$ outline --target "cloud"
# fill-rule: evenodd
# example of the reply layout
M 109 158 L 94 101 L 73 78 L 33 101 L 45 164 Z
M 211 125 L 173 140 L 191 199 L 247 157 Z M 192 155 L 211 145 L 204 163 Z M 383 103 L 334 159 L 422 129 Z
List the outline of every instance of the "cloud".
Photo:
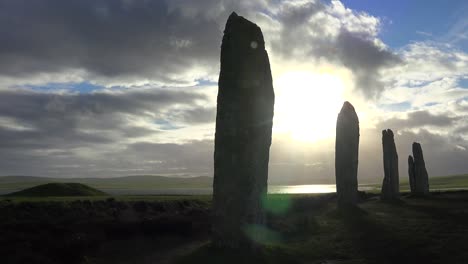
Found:
M 33 2 L 20 0 L 3 2 L 0 14 L 0 29 L 2 33 L 0 48 L 0 82 L 10 86 L 16 82 L 31 83 L 46 82 L 58 78 L 64 81 L 89 81 L 107 86 L 149 83 L 161 85 L 194 85 L 199 78 L 215 80 L 219 65 L 219 46 L 225 21 L 230 12 L 236 11 L 259 23 L 263 28 L 273 56 L 284 59 L 293 55 L 295 59 L 325 60 L 335 63 L 340 63 L 356 74 L 356 87 L 367 96 L 377 96 L 382 89 L 379 77 L 380 71 L 399 62 L 397 56 L 388 50 L 377 37 L 380 25 L 379 19 L 362 12 L 356 12 L 346 8 L 339 0 L 326 4 L 319 1 L 289 1 L 269 2 L 260 0 L 252 1 L 221 1 L 207 0 L 194 2 L 188 1 L 130 1 L 126 0 L 78 1 L 41 0 Z M 275 32 L 279 32 L 279 37 L 275 37 Z
M 448 113 L 436 115 L 431 113 L 427 111 L 416 111 L 408 113 L 406 119 L 400 118 L 392 118 L 385 121 L 380 124 L 380 126 L 384 126 L 390 128 L 395 128 L 401 130 L 415 128 L 419 128 L 429 126 L 436 127 L 451 128 L 462 117 L 456 116 L 451 117 Z
M 352 71 L 357 79 L 356 84 L 358 90 L 362 90 L 365 96 L 372 98 L 378 97 L 385 88 L 384 84 L 381 80 L 381 70 L 391 68 L 401 63 L 401 59 L 395 54 L 385 49 L 378 46 L 372 41 L 361 38 L 350 32 L 342 31 L 338 37 L 338 50 L 342 63 Z
M 134 174 L 212 174 L 212 158 L 216 95 L 214 84 L 219 72 L 219 56 L 222 33 L 228 15 L 234 10 L 262 27 L 274 72 L 281 72 L 283 65 L 305 65 L 312 69 L 323 64 L 339 70 L 345 68 L 351 77 L 351 84 L 346 83 L 347 94 L 351 94 L 358 109 L 371 109 L 375 128 L 363 128 L 359 176 L 365 179 L 378 179 L 382 172 L 380 130 L 389 127 L 401 133 L 396 136 L 401 156 L 407 155 L 412 141 L 422 141 L 431 175 L 466 172 L 466 140 L 467 90 L 460 86 L 460 80 L 468 77 L 468 54 L 449 45 L 433 42 L 414 42 L 394 52 L 378 38 L 382 25 L 379 17 L 347 8 L 339 1 L 275 1 L 161 0 L 147 1 L 125 0 L 84 0 L 80 1 L 40 0 L 35 1 L 17 0 L 0 2 L 0 162 L 1 174 L 27 174 L 57 176 L 112 176 Z M 312 179 L 329 181 L 334 179 L 334 144 L 332 140 L 310 144 L 276 136 L 271 149 L 270 182 L 306 182 Z M 73 83 L 86 83 L 95 86 L 91 91 L 83 92 L 73 88 Z M 403 104 L 404 108 L 398 113 L 382 110 L 382 106 Z M 36 86 L 52 87 L 61 83 L 71 89 L 32 89 Z M 456 33 L 463 33 L 464 23 L 456 25 Z M 400 159 L 401 174 L 404 175 L 404 159 Z M 384 119 L 375 116 L 385 114 Z
M 326 62 L 336 65 L 342 65 L 351 71 L 355 77 L 355 90 L 362 92 L 367 98 L 373 98 L 381 94 L 384 88 L 381 78 L 381 71 L 391 68 L 401 63 L 401 59 L 386 47 L 377 37 L 380 27 L 379 19 L 362 12 L 356 12 L 346 8 L 340 1 L 333 1 L 328 5 L 318 1 L 303 1 L 299 3 L 292 1 L 286 1 L 280 5 L 276 13 L 266 23 L 272 24 L 266 26 L 268 33 L 281 35 L 270 40 L 273 57 L 277 56 L 284 60 L 295 60 L 299 61 L 309 60 L 318 63 Z M 278 25 L 275 29 L 273 21 Z M 265 25 L 260 23 L 263 28 Z
M 129 139 L 158 134 L 160 131 L 154 120 L 163 119 L 173 122 L 191 122 L 202 123 L 213 122 L 207 118 L 207 110 L 200 103 L 206 103 L 208 97 L 200 92 L 171 89 L 148 89 L 122 92 L 98 92 L 86 94 L 62 94 L 37 92 L 28 90 L 10 91 L 0 91 L 2 102 L 0 106 L 0 132 L 4 140 L 0 144 L 3 148 L 7 147 L 18 148 L 22 146 L 41 148 L 64 148 L 77 147 L 89 144 L 124 142 Z M 172 118 L 171 112 L 177 112 L 181 117 L 176 116 Z
M 164 131 L 168 123 L 175 127 L 187 125 L 203 128 L 207 124 L 212 124 L 214 114 L 209 95 L 200 87 L 196 89 L 136 89 L 117 91 L 100 91 L 86 94 L 34 91 L 29 89 L 7 90 L 0 91 L 1 102 L 0 107 L 0 158 L 1 174 L 21 174 L 63 176 L 111 176 L 141 173 L 206 173 L 209 169 L 209 155 L 200 155 L 205 149 L 213 149 L 199 142 L 186 141 L 178 143 L 162 143 L 181 141 L 182 137 L 172 138 L 173 131 Z M 164 165 L 153 163 L 154 159 L 164 161 Z M 167 124 L 160 124 L 157 120 L 164 120 Z M 189 137 L 195 135 L 187 133 Z
M 21 0 L 2 2 L 0 10 L 0 30 L 2 34 L 0 48 L 0 75 L 23 77 L 46 73 L 57 73 L 65 70 L 76 71 L 82 70 L 85 78 L 125 78 L 154 79 L 166 83 L 193 82 L 193 74 L 207 74 L 217 68 L 217 57 L 221 28 L 212 18 L 203 16 L 187 16 L 178 7 L 170 7 L 167 1 L 96 1 L 92 0 L 76 1 L 42 0 L 32 2 Z
M 430 177 L 460 174 L 466 173 L 468 166 L 465 161 L 468 157 L 467 145 L 468 147 L 468 141 L 457 135 L 448 135 L 436 133 L 426 129 L 420 129 L 417 131 L 401 130 L 398 128 L 391 128 L 395 133 L 395 141 L 399 158 L 399 165 L 400 177 L 402 180 L 407 179 L 408 175 L 407 173 L 408 169 L 407 159 L 408 155 L 412 155 L 412 143 L 417 142 L 421 143 L 423 149 L 425 161 Z M 371 129 L 362 131 L 361 137 L 359 167 L 359 177 L 362 179 L 379 180 L 383 180 L 383 168 L 381 134 L 381 129 Z M 384 123 L 377 127 L 388 128 Z

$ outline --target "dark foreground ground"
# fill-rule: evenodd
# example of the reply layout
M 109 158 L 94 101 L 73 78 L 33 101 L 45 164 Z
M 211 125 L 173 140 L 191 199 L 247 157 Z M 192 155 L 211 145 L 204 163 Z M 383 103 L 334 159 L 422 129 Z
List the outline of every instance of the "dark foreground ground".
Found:
M 401 202 L 393 204 L 383 203 L 374 195 L 361 193 L 362 201 L 357 208 L 345 211 L 336 209 L 334 195 L 270 195 L 267 204 L 269 215 L 262 248 L 255 253 L 221 251 L 212 249 L 209 242 L 210 230 L 210 197 L 150 197 L 140 200 L 107 198 L 91 200 L 58 199 L 54 201 L 21 199 L 0 200 L 0 245 L 1 263 L 202 263 L 328 263 L 468 263 L 468 192 L 454 192 L 432 193 L 430 197 L 420 198 L 404 196 Z

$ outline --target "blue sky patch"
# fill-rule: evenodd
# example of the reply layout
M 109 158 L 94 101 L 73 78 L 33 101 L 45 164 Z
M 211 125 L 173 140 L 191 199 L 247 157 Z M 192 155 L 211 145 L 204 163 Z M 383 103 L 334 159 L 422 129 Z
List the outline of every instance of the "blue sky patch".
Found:
M 99 90 L 104 88 L 103 86 L 99 86 L 92 84 L 88 82 L 83 82 L 79 83 L 76 83 L 71 85 L 70 88 L 71 90 L 80 92 L 81 93 L 88 93 L 92 92 L 96 90 Z
M 380 105 L 382 109 L 389 111 L 402 112 L 410 109 L 411 108 L 411 104 L 408 102 L 400 102 L 402 103 L 388 104 L 384 104 Z
M 203 79 L 197 79 L 196 81 L 199 86 L 210 86 L 217 85 L 218 83 L 214 81 Z
M 460 85 L 460 88 L 467 89 L 468 89 L 468 78 L 462 78 L 464 79 L 460 79 L 458 82 L 459 87 Z
M 49 83 L 42 85 L 32 85 L 16 86 L 18 87 L 22 87 L 37 91 L 51 92 L 54 91 L 63 90 L 67 90 L 72 92 L 85 93 L 90 93 L 94 91 L 104 89 L 104 87 L 102 86 L 95 85 L 88 82 L 82 82 L 80 83 Z
M 157 124 L 161 130 L 176 130 L 184 127 L 182 126 L 177 126 L 171 123 L 170 121 L 162 119 L 158 119 L 154 121 L 154 124 Z
M 382 30 L 380 36 L 384 42 L 392 48 L 397 49 L 402 47 L 412 41 L 437 40 L 444 42 L 450 42 L 454 36 L 450 35 L 459 33 L 453 31 L 455 25 L 463 21 L 466 17 L 465 11 L 468 10 L 468 1 L 464 0 L 432 1 L 434 0 L 399 0 L 387 1 L 365 0 L 341 0 L 346 7 L 356 10 L 361 10 L 367 13 L 380 18 L 383 24 Z M 453 43 L 463 50 L 468 51 L 468 48 L 465 43 Z
M 432 102 L 428 102 L 430 103 L 427 103 L 423 106 L 431 107 L 429 106 L 433 106 L 438 104 L 440 103 Z

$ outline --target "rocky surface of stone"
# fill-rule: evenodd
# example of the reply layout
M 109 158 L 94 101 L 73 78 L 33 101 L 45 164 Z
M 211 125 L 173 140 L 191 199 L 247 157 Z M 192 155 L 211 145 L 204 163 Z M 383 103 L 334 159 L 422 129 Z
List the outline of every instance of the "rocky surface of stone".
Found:
M 414 142 L 412 146 L 412 149 L 414 161 L 414 194 L 421 195 L 425 195 L 429 193 L 429 184 L 428 173 L 425 164 L 422 148 L 420 144 L 416 142 Z
M 218 247 L 229 248 L 238 248 L 251 245 L 260 239 L 265 218 L 262 202 L 267 192 L 269 153 L 271 142 L 274 96 L 270 66 L 261 29 L 255 24 L 233 12 L 227 21 L 221 47 L 221 65 L 217 103 L 216 132 L 215 137 L 213 199 L 213 244 Z
M 400 195 L 399 194 L 399 177 L 398 160 L 398 156 L 394 139 L 394 132 L 390 129 L 382 131 L 383 160 L 384 172 L 384 177 L 382 186 L 381 199 L 384 200 L 398 200 Z
M 415 193 L 415 179 L 414 160 L 412 156 L 410 154 L 408 157 L 408 169 L 409 181 L 410 189 L 411 193 Z
M 335 167 L 336 185 L 338 201 L 338 205 L 341 206 L 355 205 L 357 202 L 358 180 L 357 182 L 358 163 L 359 143 L 359 120 L 354 108 L 349 102 L 345 102 L 338 116 L 336 130 L 335 157 Z

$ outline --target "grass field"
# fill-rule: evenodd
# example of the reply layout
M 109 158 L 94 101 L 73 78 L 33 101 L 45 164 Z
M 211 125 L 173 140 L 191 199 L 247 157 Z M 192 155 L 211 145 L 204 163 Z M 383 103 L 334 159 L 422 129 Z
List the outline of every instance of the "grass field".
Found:
M 468 263 L 468 253 L 466 246 L 468 235 L 468 192 L 440 192 L 426 198 L 415 198 L 404 196 L 401 202 L 392 204 L 380 202 L 378 198 L 372 196 L 364 201 L 356 208 L 345 210 L 337 210 L 334 199 L 326 199 L 326 197 L 301 197 L 294 199 L 291 207 L 280 213 L 270 214 L 268 227 L 275 235 L 268 235 L 271 239 L 266 241 L 264 246 L 258 251 L 252 252 L 220 251 L 214 248 L 208 243 L 186 255 L 179 258 L 176 263 L 182 264 L 203 263 L 207 264 L 214 263 L 232 264 L 237 263 L 337 263 L 341 264 L 396 263 Z
M 256 252 L 242 251 L 222 251 L 212 248 L 210 242 L 210 225 L 211 195 L 183 196 L 179 195 L 85 196 L 51 197 L 0 197 L 0 252 L 7 263 L 176 263 L 180 264 L 201 263 L 237 263 L 334 263 L 338 264 L 403 263 L 468 263 L 468 252 L 466 245 L 468 238 L 468 191 L 434 191 L 441 189 L 468 189 L 468 175 L 431 178 L 432 195 L 422 198 L 411 197 L 407 192 L 403 192 L 401 202 L 392 204 L 380 202 L 378 194 L 379 184 L 375 184 L 373 192 L 360 193 L 360 202 L 357 208 L 343 211 L 336 208 L 335 194 L 269 194 L 264 204 L 268 214 L 268 220 L 265 226 L 265 237 L 260 241 L 261 246 Z M 401 187 L 403 191 L 408 187 L 403 181 Z
M 433 192 L 429 197 L 417 198 L 404 194 L 400 203 L 389 204 L 380 201 L 378 195 L 361 193 L 359 206 L 351 210 L 337 210 L 335 194 L 295 195 L 279 194 L 269 195 L 265 203 L 268 214 L 265 236 L 258 251 L 221 251 L 210 247 L 210 220 L 211 196 L 125 196 L 119 197 L 37 198 L 5 198 L 0 200 L 0 253 L 8 263 L 175 263 L 183 264 L 196 263 L 340 263 L 468 263 L 466 244 L 468 237 L 468 192 L 463 191 Z

